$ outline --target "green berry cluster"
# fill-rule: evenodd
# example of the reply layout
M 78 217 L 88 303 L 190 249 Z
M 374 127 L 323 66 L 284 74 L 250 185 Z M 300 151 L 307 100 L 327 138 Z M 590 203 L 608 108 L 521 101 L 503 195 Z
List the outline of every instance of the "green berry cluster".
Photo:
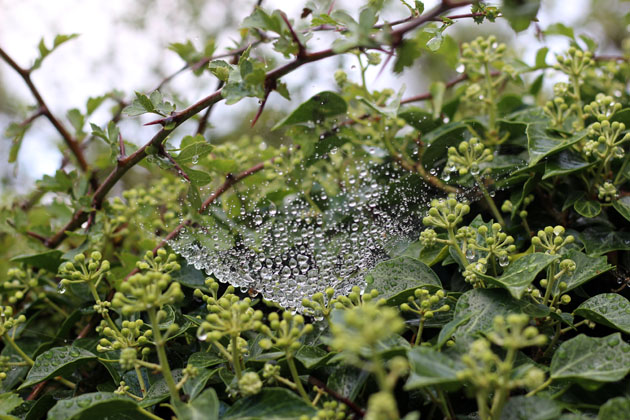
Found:
M 531 242 L 535 249 L 543 249 L 545 253 L 555 255 L 559 253 L 562 248 L 574 242 L 575 238 L 571 235 L 564 236 L 565 232 L 565 227 L 558 225 L 554 227 L 548 226 L 543 229 L 538 231 L 536 236 L 532 237 Z
M 245 397 L 258 394 L 262 390 L 263 383 L 257 373 L 253 372 L 245 372 L 242 376 L 238 381 L 238 388 L 240 393 Z
M 29 291 L 33 291 L 36 295 L 40 299 L 45 297 L 45 291 L 41 288 L 40 284 L 47 273 L 44 269 L 34 272 L 32 268 L 10 268 L 7 272 L 6 277 L 0 281 L 2 299 L 6 297 L 8 304 L 13 304 L 25 298 Z
M 613 183 L 607 181 L 598 187 L 598 200 L 608 203 L 617 200 L 619 196 L 619 192 Z
M 474 137 L 467 141 L 462 141 L 457 147 L 448 147 L 448 159 L 446 165 L 446 170 L 452 172 L 457 172 L 462 176 L 469 173 L 474 176 L 479 175 L 481 171 L 480 166 L 485 163 L 492 161 L 494 157 L 491 149 L 485 146 L 478 139 Z
M 313 324 L 306 324 L 303 315 L 295 315 L 288 311 L 284 311 L 281 318 L 275 311 L 268 316 L 268 325 L 262 324 L 258 330 L 267 337 L 259 341 L 260 348 L 267 350 L 274 346 L 279 349 L 289 356 L 293 355 L 302 345 L 300 340 L 304 335 L 313 332 Z
M 313 295 L 311 299 L 305 298 L 302 300 L 302 304 L 305 308 L 304 313 L 315 318 L 322 318 L 328 319 L 331 312 L 334 307 L 335 299 L 333 299 L 335 292 L 334 288 L 329 287 L 322 293 L 320 292 Z
M 427 320 L 433 318 L 436 312 L 448 312 L 450 309 L 450 305 L 444 303 L 445 293 L 443 290 L 439 290 L 432 294 L 426 288 L 420 288 L 415 290 L 413 295 L 408 297 L 408 302 L 400 305 L 401 310 L 404 312 L 410 312 L 418 316 L 419 325 L 415 342 L 417 346 L 421 341 L 421 337 L 424 325 Z
M 477 230 L 477 235 L 473 236 L 468 239 L 468 246 L 470 249 L 484 253 L 484 257 L 494 265 L 495 259 L 502 268 L 509 264 L 509 256 L 517 250 L 512 236 L 502 232 L 502 226 L 498 223 L 493 223 L 489 229 L 486 225 L 480 226 Z
M 328 401 L 323 403 L 323 407 L 317 411 L 316 415 L 312 417 L 304 416 L 301 417 L 300 420 L 343 420 L 347 418 L 346 409 L 345 404 L 334 401 Z
M 59 289 L 60 293 L 64 293 L 67 285 L 78 283 L 87 283 L 96 289 L 104 278 L 110 269 L 110 264 L 108 260 L 103 260 L 102 255 L 98 250 L 90 253 L 90 257 L 86 259 L 85 255 L 81 253 L 74 256 L 73 262 L 67 262 L 59 267 L 59 275 L 62 279 L 59 284 Z
M 26 322 L 26 317 L 23 313 L 17 317 L 14 317 L 14 312 L 12 307 L 8 306 L 0 306 L 0 337 L 5 335 L 11 330 L 16 327 L 20 324 Z
M 451 196 L 446 199 L 436 199 L 432 200 L 430 210 L 429 208 L 428 216 L 424 217 L 422 221 L 425 226 L 444 229 L 454 229 L 459 224 L 463 222 L 463 217 L 470 212 L 469 204 L 461 203 Z
M 173 281 L 169 273 L 180 268 L 179 264 L 174 261 L 176 257 L 172 254 L 167 256 L 165 250 L 160 250 L 155 258 L 149 250 L 144 260 L 137 264 L 139 269 L 148 271 L 135 274 L 120 285 L 112 300 L 112 306 L 120 309 L 124 315 L 130 315 L 136 312 L 152 309 L 158 309 L 167 304 L 172 304 L 182 299 L 183 295 L 180 284 Z
M 379 294 L 378 290 L 373 289 L 368 292 L 364 293 L 363 294 L 359 286 L 353 286 L 350 293 L 346 296 L 339 296 L 332 301 L 332 304 L 335 309 L 350 309 L 356 307 L 361 306 L 369 302 L 373 302 L 377 298 Z
M 151 350 L 149 346 L 153 335 L 153 331 L 145 326 L 144 322 L 140 319 L 133 321 L 126 320 L 122 321 L 122 327 L 120 330 L 109 327 L 104 320 L 96 330 L 105 338 L 101 338 L 97 347 L 97 351 L 104 352 L 115 350 L 121 350 L 120 359 L 120 363 L 123 369 L 133 369 L 138 349 L 144 357 L 148 356 Z

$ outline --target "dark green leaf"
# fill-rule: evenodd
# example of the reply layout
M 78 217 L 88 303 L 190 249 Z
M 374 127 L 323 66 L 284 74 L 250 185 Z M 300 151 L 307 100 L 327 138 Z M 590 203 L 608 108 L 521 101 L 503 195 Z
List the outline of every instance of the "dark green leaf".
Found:
M 577 250 L 573 249 L 562 257 L 573 260 L 576 264 L 576 270 L 569 276 L 563 276 L 560 280 L 566 284 L 566 289 L 561 293 L 565 293 L 578 287 L 592 279 L 613 268 L 613 266 L 609 265 L 605 256 L 597 257 L 591 257 Z M 555 296 L 558 292 L 558 286 L 559 282 L 555 282 L 551 293 Z
M 545 172 L 542 178 L 543 180 L 555 176 L 562 176 L 588 168 L 594 165 L 594 162 L 590 162 L 584 161 L 580 155 L 570 150 L 563 150 L 563 151 L 550 157 L 545 163 Z
M 88 361 L 95 360 L 98 356 L 82 348 L 71 346 L 56 347 L 46 351 L 37 357 L 24 382 L 19 389 L 22 389 L 36 384 L 40 382 L 53 377 L 62 375 L 68 372 L 72 372 L 77 366 Z
M 519 258 L 511 263 L 500 277 L 493 277 L 486 274 L 477 274 L 478 277 L 489 283 L 508 289 L 514 298 L 520 299 L 525 291 L 534 280 L 540 271 L 544 269 L 555 260 L 559 258 L 557 255 L 553 255 L 542 253 L 532 253 Z
M 70 399 L 60 400 L 57 403 L 48 413 L 47 420 L 92 420 L 121 418 L 130 419 L 147 419 L 148 417 L 139 412 L 137 404 L 129 397 L 123 396 L 108 392 L 96 392 L 92 393 L 87 393 Z
M 344 99 L 336 93 L 328 91 L 323 91 L 312 97 L 302 104 L 290 114 L 274 126 L 273 130 L 286 126 L 308 122 L 318 123 L 329 117 L 335 116 L 340 114 L 344 114 L 347 110 L 347 105 Z
M 0 415 L 9 415 L 12 411 L 23 403 L 22 398 L 18 394 L 14 393 L 4 393 L 0 395 Z
M 630 344 L 623 341 L 619 332 L 605 337 L 591 337 L 581 334 L 561 344 L 554 354 L 550 365 L 551 378 L 555 380 L 570 380 L 576 382 L 585 387 L 592 387 L 594 382 L 615 382 L 624 378 L 630 370 Z
M 368 285 L 366 291 L 374 289 L 379 290 L 379 296 L 387 299 L 390 304 L 395 305 L 406 301 L 407 297 L 412 294 L 414 290 L 420 287 L 428 287 L 434 289 L 442 287 L 439 277 L 427 265 L 416 259 L 404 256 L 382 262 L 375 266 L 366 276 L 368 280 Z
M 567 148 L 580 141 L 586 136 L 586 132 L 579 132 L 571 137 L 567 138 L 556 136 L 547 131 L 547 123 L 534 123 L 528 125 L 526 131 L 528 139 L 529 165 L 531 167 L 535 165 L 544 158 Z
M 501 9 L 503 16 L 505 16 L 513 29 L 517 32 L 523 31 L 529 27 L 531 21 L 535 19 L 540 7 L 540 0 L 503 0 L 503 6 Z
M 56 250 L 52 250 L 30 255 L 22 255 L 11 258 L 11 260 L 9 261 L 23 263 L 29 266 L 46 270 L 53 273 L 56 273 L 61 262 L 63 252 Z
M 620 250 L 630 250 L 630 233 L 617 231 L 604 226 L 588 228 L 581 232 L 577 232 L 576 234 L 579 239 L 584 245 L 588 255 L 600 255 L 611 251 Z
M 618 213 L 623 216 L 626 220 L 630 221 L 630 196 L 623 196 L 617 200 L 612 203 L 613 206 Z
M 308 404 L 293 392 L 283 388 L 266 388 L 256 395 L 240 399 L 233 404 L 222 416 L 221 420 L 235 420 L 239 419 L 256 420 L 286 420 L 299 418 L 301 416 L 314 416 L 316 412 L 315 408 Z
M 334 356 L 334 353 L 322 349 L 322 348 L 314 346 L 303 345 L 298 351 L 295 355 L 295 358 L 300 361 L 305 368 L 310 369 L 315 369 L 326 363 L 330 358 Z
M 213 388 L 208 388 L 200 395 L 188 404 L 181 401 L 172 401 L 178 420 L 219 420 L 219 410 L 220 404 L 215 391 Z
M 600 420 L 627 420 L 630 412 L 630 398 L 624 397 L 616 397 L 610 399 L 600 407 L 597 419 Z
M 191 355 L 188 360 L 188 364 L 192 365 L 199 368 L 203 368 L 208 367 L 215 366 L 224 362 L 224 359 L 214 354 L 206 352 L 196 352 Z
M 577 200 L 574 204 L 574 209 L 581 215 L 588 218 L 592 218 L 597 216 L 601 211 L 601 205 L 598 201 L 586 199 L 585 197 L 581 197 L 581 198 Z
M 457 359 L 454 359 L 432 348 L 423 346 L 417 346 L 408 351 L 408 358 L 411 368 L 410 375 L 405 385 L 405 389 L 409 390 L 428 386 L 439 385 L 453 385 L 461 381 L 457 378 L 457 372 L 466 369 L 465 365 Z
M 581 304 L 574 312 L 575 315 L 578 315 L 597 323 L 619 330 L 630 335 L 630 302 L 624 297 L 616 293 L 600 294 L 590 298 Z

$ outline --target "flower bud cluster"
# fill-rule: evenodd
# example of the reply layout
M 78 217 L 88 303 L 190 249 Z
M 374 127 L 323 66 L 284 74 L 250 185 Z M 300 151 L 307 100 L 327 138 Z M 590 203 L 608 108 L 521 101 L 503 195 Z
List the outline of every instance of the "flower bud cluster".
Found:
M 284 311 L 281 319 L 277 312 L 272 312 L 268 317 L 268 325 L 262 324 L 258 330 L 267 337 L 259 341 L 260 348 L 267 350 L 274 346 L 287 354 L 293 355 L 302 345 L 300 340 L 304 335 L 313 332 L 313 324 L 306 324 L 303 315 L 294 315 L 290 312 Z
M 160 248 L 154 257 L 152 250 L 145 253 L 144 260 L 137 262 L 136 266 L 139 270 L 166 273 L 170 273 L 174 271 L 178 271 L 181 267 L 177 260 L 177 255 L 173 253 L 169 253 L 164 249 Z
M 461 175 L 465 175 L 469 173 L 474 176 L 480 175 L 480 166 L 484 163 L 492 161 L 494 157 L 491 149 L 484 146 L 478 139 L 474 137 L 467 141 L 462 141 L 457 147 L 448 147 L 448 159 L 446 165 L 446 170 L 450 172 L 457 172 Z
M 124 315 L 128 315 L 153 308 L 159 309 L 166 304 L 172 304 L 184 298 L 180 284 L 173 281 L 169 273 L 180 268 L 171 255 L 167 257 L 164 253 L 153 258 L 152 252 L 148 251 L 143 262 L 138 263 L 138 269 L 143 270 L 150 270 L 133 275 L 120 285 L 112 300 L 112 306 L 120 309 Z
M 263 384 L 259 377 L 257 373 L 253 372 L 245 372 L 238 382 L 238 388 L 240 393 L 245 397 L 255 395 L 261 391 Z
M 13 308 L 9 306 L 0 306 L 0 337 L 4 335 L 12 329 L 25 322 L 26 322 L 26 317 L 23 313 L 17 317 L 14 317 Z
M 598 186 L 598 198 L 600 201 L 607 202 L 615 201 L 619 198 L 619 193 L 617 189 L 613 183 L 606 181 L 603 185 Z
M 485 225 L 480 226 L 477 230 L 477 235 L 468 239 L 468 248 L 485 253 L 486 260 L 496 259 L 501 267 L 506 267 L 509 263 L 510 254 L 513 254 L 516 250 L 513 237 L 501 231 L 503 227 L 498 223 L 493 223 L 490 229 Z
M 46 274 L 46 270 L 39 270 L 36 274 L 31 267 L 23 268 L 19 268 L 15 267 L 8 270 L 5 278 L 0 281 L 0 289 L 4 299 L 5 296 L 9 304 L 14 304 L 21 300 L 32 290 L 37 296 L 37 298 L 43 298 L 45 293 L 40 286 L 40 279 Z
M 2 385 L 2 381 L 7 378 L 7 373 L 5 372 L 9 372 L 12 368 L 11 364 L 10 366 L 11 358 L 8 356 L 0 356 L 0 386 Z
M 217 292 L 219 284 L 213 279 L 208 277 L 206 284 L 211 291 L 211 295 L 207 295 L 197 288 L 194 293 L 195 297 L 203 299 L 209 313 L 199 327 L 197 332 L 197 336 L 200 341 L 218 342 L 223 336 L 238 337 L 243 331 L 257 330 L 261 328 L 263 315 L 262 311 L 258 310 L 254 310 L 251 306 L 251 299 L 247 297 L 243 299 L 233 293 L 234 289 L 230 286 L 222 296 L 218 297 Z M 230 345 L 236 345 L 240 347 L 239 343 L 230 343 Z
M 467 368 L 457 373 L 458 378 L 469 382 L 473 385 L 476 391 L 486 395 L 490 392 L 497 392 L 502 389 L 508 392 L 513 389 L 521 387 L 534 388 L 544 382 L 544 373 L 539 369 L 534 367 L 515 378 L 512 373 L 515 354 L 518 350 L 527 347 L 544 345 L 547 341 L 547 337 L 539 333 L 537 328 L 529 325 L 529 320 L 527 316 L 522 314 L 511 314 L 506 317 L 500 316 L 495 317 L 493 324 L 493 331 L 488 334 L 487 338 L 480 338 L 473 342 L 468 353 L 460 358 Z M 507 350 L 507 355 L 504 360 L 491 350 L 491 343 Z
M 462 222 L 465 215 L 469 213 L 470 209 L 468 204 L 458 202 L 453 196 L 450 196 L 446 199 L 433 199 L 427 216 L 423 218 L 422 222 L 426 226 L 444 229 L 452 229 Z
M 311 417 L 305 416 L 300 417 L 300 420 L 343 420 L 347 418 L 346 410 L 346 406 L 342 403 L 338 403 L 337 401 L 329 401 L 323 403 L 323 408 L 318 410 L 315 416 Z
M 304 313 L 315 318 L 328 318 L 334 306 L 335 300 L 333 298 L 335 294 L 335 291 L 331 286 L 322 293 L 320 292 L 313 295 L 311 299 L 305 298 L 302 300 L 302 304 L 305 309 Z
M 346 296 L 338 296 L 337 298 L 333 299 L 332 304 L 335 309 L 342 309 L 346 308 L 349 309 L 366 304 L 366 303 L 375 301 L 379 294 L 378 290 L 373 289 L 366 293 L 362 293 L 360 287 L 355 285 L 352 288 L 350 293 Z M 384 304 L 384 302 L 377 301 Z
M 584 71 L 594 64 L 593 54 L 589 51 L 583 51 L 574 47 L 570 47 L 567 51 L 566 56 L 556 55 L 556 59 L 557 63 L 554 68 L 563 72 L 570 77 L 580 77 Z
M 72 262 L 67 262 L 59 267 L 59 275 L 62 279 L 59 284 L 59 292 L 64 293 L 67 285 L 75 283 L 89 283 L 96 288 L 110 270 L 110 264 L 108 260 L 102 260 L 102 254 L 98 251 L 93 251 L 87 259 L 82 253 L 75 255 Z
M 368 401 L 367 411 L 364 417 L 365 420 L 396 420 L 400 419 L 396 401 L 391 392 L 381 391 L 371 395 Z
M 603 122 L 604 120 L 608 120 L 618 111 L 622 109 L 622 104 L 618 102 L 615 102 L 613 97 L 605 95 L 602 93 L 598 93 L 594 101 L 584 106 L 584 111 L 586 114 L 590 114 L 594 116 L 599 122 Z
M 630 140 L 630 133 L 622 134 L 626 129 L 625 124 L 616 121 L 611 123 L 608 119 L 591 124 L 588 129 L 588 134 L 591 139 L 584 144 L 583 153 L 587 156 L 593 156 L 601 160 L 605 163 L 614 158 L 623 158 L 625 154 L 622 144 Z
M 442 303 L 445 297 L 445 293 L 443 290 L 439 290 L 432 294 L 426 288 L 420 288 L 415 290 L 413 296 L 408 297 L 408 302 L 400 305 L 400 307 L 403 312 L 411 312 L 417 314 L 420 318 L 420 322 L 423 323 L 428 319 L 433 318 L 436 312 L 446 312 L 450 310 L 450 305 Z
M 574 242 L 575 238 L 571 235 L 564 237 L 565 229 L 559 225 L 554 227 L 548 226 L 537 232 L 537 236 L 532 237 L 531 242 L 534 248 L 544 249 L 545 253 L 553 255 L 558 254 L 561 248 Z
M 104 319 L 96 329 L 104 337 L 100 339 L 96 349 L 100 352 L 104 352 L 116 350 L 121 350 L 120 357 L 120 363 L 123 369 L 133 369 L 136 360 L 137 352 L 139 350 L 143 357 L 148 356 L 151 350 L 149 346 L 151 342 L 153 331 L 149 328 L 145 328 L 144 322 L 140 319 L 134 321 L 124 320 L 122 322 L 120 330 L 112 329 Z
M 333 339 L 331 345 L 335 350 L 348 352 L 355 355 L 360 355 L 364 349 L 371 349 L 380 341 L 388 339 L 402 330 L 404 326 L 404 322 L 397 310 L 374 302 L 367 302 L 360 306 L 356 306 L 350 309 L 342 310 L 339 314 L 340 320 L 331 325 L 331 330 L 333 335 Z
M 484 65 L 488 63 L 493 63 L 502 59 L 506 50 L 506 44 L 502 43 L 498 43 L 496 37 L 492 35 L 487 38 L 478 37 L 469 43 L 466 42 L 462 44 L 462 57 L 459 61 L 466 66 L 466 74 L 479 74 L 483 73 Z
M 555 96 L 553 100 L 547 101 L 543 107 L 543 110 L 551 119 L 552 126 L 558 128 L 562 128 L 565 121 L 578 110 L 578 105 L 575 103 L 568 104 L 563 96 L 566 95 L 566 91 L 565 93 Z M 558 85 L 566 86 L 565 82 L 557 84 Z M 553 88 L 554 92 L 563 90 Z

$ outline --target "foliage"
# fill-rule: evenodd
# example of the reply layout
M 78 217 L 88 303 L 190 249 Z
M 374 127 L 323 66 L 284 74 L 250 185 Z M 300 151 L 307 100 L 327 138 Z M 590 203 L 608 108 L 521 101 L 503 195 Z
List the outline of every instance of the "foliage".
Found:
M 257 7 L 241 26 L 241 45 L 216 59 L 213 41 L 199 52 L 190 40 L 169 45 L 197 77 L 216 78 L 220 88 L 186 108 L 163 92 L 125 94 L 114 91 L 87 100 L 85 111 L 72 108 L 62 120 L 49 110 L 31 78 L 48 54 L 77 35 L 57 35 L 51 49 L 42 41 L 34 65 L 23 69 L 1 48 L 0 56 L 25 82 L 38 103 L 33 114 L 9 126 L 6 135 L 14 143 L 8 160 L 13 163 L 33 121 L 43 115 L 53 124 L 69 157 L 53 176 L 43 176 L 31 196 L 1 210 L 0 357 L 0 417 L 10 419 L 156 418 L 201 419 L 371 419 L 466 418 L 497 419 L 624 418 L 628 405 L 630 306 L 627 295 L 630 232 L 629 97 L 630 51 L 619 57 L 599 56 L 594 41 L 559 25 L 547 31 L 568 36 L 571 46 L 547 65 L 547 46 L 538 51 L 534 65 L 524 63 L 493 35 L 457 45 L 446 29 L 469 17 L 479 24 L 505 17 L 517 32 L 527 28 L 539 9 L 540 1 L 506 1 L 498 8 L 479 2 L 444 1 L 430 11 L 420 1 L 402 2 L 411 15 L 398 22 L 381 22 L 382 1 L 369 1 L 356 12 L 308 1 L 299 20 L 291 21 L 283 11 Z M 229 105 L 250 97 L 259 100 L 256 125 L 272 92 L 291 98 L 282 77 L 309 63 L 340 55 L 357 60 L 362 78 L 357 84 L 340 68 L 334 76 L 337 82 L 268 124 L 285 137 L 267 131 L 212 143 L 206 136 L 210 109 L 224 99 Z M 411 225 L 412 239 L 405 243 L 378 242 L 372 257 L 353 265 L 338 258 L 336 278 L 325 278 L 312 289 L 307 285 L 325 270 L 311 256 L 290 260 L 281 255 L 264 255 L 264 221 L 279 217 L 271 235 L 316 222 L 312 234 L 333 245 L 360 241 L 350 213 L 357 196 L 343 195 L 353 188 L 370 210 L 366 224 L 377 226 L 382 217 Z M 395 55 L 394 72 L 399 72 L 427 53 L 441 57 L 462 74 L 453 81 L 434 81 L 429 93 L 404 99 L 402 90 L 373 90 L 366 82 L 366 69 L 386 65 Z M 251 288 L 245 266 L 234 285 L 219 282 L 232 275 L 206 263 L 210 253 L 245 249 L 264 281 L 262 289 Z M 120 120 L 153 113 L 159 130 L 141 147 L 125 138 Z M 335 31 L 329 48 L 314 52 L 309 43 L 319 31 Z M 95 109 L 111 101 L 111 121 L 103 128 L 92 121 Z M 277 209 L 295 198 L 294 224 L 283 226 Z M 281 276 L 301 278 L 284 291 L 269 269 L 287 263 Z M 290 308 L 275 299 L 281 292 L 294 295 Z M 548 93 L 542 80 L 553 74 L 558 81 Z M 351 187 L 370 173 L 371 188 Z M 287 246 L 306 249 L 296 233 Z M 187 120 L 197 120 L 197 131 L 186 135 Z M 450 11 L 468 5 L 471 13 L 452 15 Z M 349 213 L 331 211 L 337 202 Z M 410 192 L 423 199 L 414 201 L 403 197 Z M 125 174 L 144 174 L 140 183 Z M 408 104 L 429 99 L 425 108 Z M 326 229 L 332 222 L 347 229 Z

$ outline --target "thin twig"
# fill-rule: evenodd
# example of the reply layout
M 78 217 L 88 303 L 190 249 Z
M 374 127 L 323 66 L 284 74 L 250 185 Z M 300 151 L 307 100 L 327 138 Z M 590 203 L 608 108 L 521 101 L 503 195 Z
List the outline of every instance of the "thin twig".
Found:
M 365 410 L 354 403 L 354 402 L 326 386 L 323 382 L 312 376 L 308 376 L 308 382 L 324 391 L 329 395 L 338 401 L 344 404 L 352 410 L 361 417 L 365 417 Z

